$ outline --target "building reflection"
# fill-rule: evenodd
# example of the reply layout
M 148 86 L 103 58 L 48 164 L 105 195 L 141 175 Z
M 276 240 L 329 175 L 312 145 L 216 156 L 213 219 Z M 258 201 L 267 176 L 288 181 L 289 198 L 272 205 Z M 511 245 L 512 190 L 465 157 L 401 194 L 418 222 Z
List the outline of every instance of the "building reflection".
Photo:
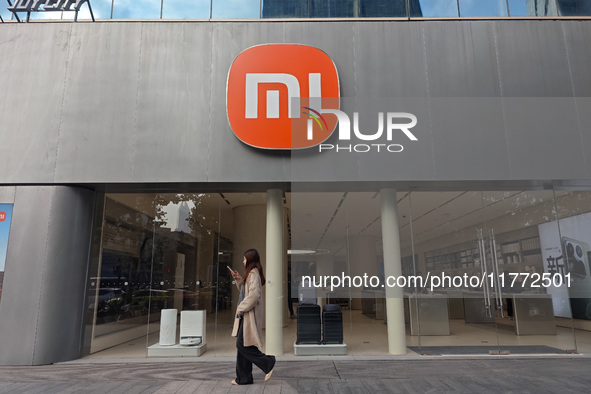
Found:
M 291 1 L 277 0 L 263 0 L 262 13 L 263 18 L 338 18 L 361 17 L 422 17 L 421 6 L 419 0 L 408 0 L 409 9 L 407 12 L 407 0 L 336 0 L 295 0 Z

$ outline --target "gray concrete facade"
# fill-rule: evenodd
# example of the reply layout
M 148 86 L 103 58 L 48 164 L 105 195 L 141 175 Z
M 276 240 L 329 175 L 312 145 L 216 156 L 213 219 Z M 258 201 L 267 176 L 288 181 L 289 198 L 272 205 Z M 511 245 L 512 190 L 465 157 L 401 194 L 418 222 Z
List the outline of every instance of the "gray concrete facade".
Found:
M 591 33 L 589 21 L 543 20 L 386 22 L 382 21 L 362 22 L 128 22 L 0 24 L 0 131 L 4 169 L 0 174 L 0 184 L 43 183 L 212 183 L 373 181 L 378 182 L 466 181 L 553 181 L 589 186 L 591 177 L 591 79 L 587 70 L 591 55 L 587 39 Z M 388 98 L 395 110 L 415 113 L 420 121 L 415 129 L 419 142 L 404 141 L 403 153 L 353 154 L 310 150 L 295 152 L 257 150 L 240 142 L 231 131 L 226 114 L 226 77 L 233 60 L 242 50 L 263 43 L 301 43 L 321 49 L 333 59 L 339 73 L 342 98 Z M 328 142 L 337 144 L 336 131 Z
M 59 186 L 18 186 L 14 194 L 14 207 L 8 248 L 0 313 L 0 364 L 23 365 L 36 365 L 69 360 L 80 357 L 82 313 L 85 296 L 86 276 L 94 199 L 94 192 L 89 189 Z
M 591 22 L 559 20 L 431 21 L 375 21 L 198 22 L 108 21 L 71 23 L 49 22 L 0 24 L 0 203 L 14 203 L 14 207 L 0 315 L 0 364 L 43 364 L 79 358 L 81 351 L 81 331 L 95 186 L 189 185 L 230 184 L 245 186 L 302 182 L 325 187 L 330 182 L 377 183 L 386 188 L 430 182 L 433 188 L 453 182 L 513 182 L 521 187 L 547 184 L 591 188 L 591 44 Z M 326 51 L 338 69 L 344 109 L 354 110 L 357 98 L 376 100 L 387 110 L 415 113 L 419 121 L 415 130 L 420 141 L 404 141 L 404 152 L 371 154 L 307 150 L 295 152 L 258 150 L 242 143 L 232 134 L 226 114 L 226 79 L 235 56 L 251 46 L 268 43 L 301 43 Z M 338 144 L 337 131 L 327 142 Z

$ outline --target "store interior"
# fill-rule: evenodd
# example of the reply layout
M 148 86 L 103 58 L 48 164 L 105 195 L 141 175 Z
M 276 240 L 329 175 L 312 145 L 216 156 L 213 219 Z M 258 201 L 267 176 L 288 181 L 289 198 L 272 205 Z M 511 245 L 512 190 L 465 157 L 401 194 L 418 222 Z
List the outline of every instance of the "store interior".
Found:
M 457 282 L 435 286 L 409 286 L 404 289 L 407 354 L 500 354 L 591 353 L 591 316 L 587 316 L 587 299 L 591 300 L 591 270 L 589 264 L 591 229 L 591 192 L 547 190 L 515 191 L 402 191 L 397 193 L 398 222 L 403 276 L 482 277 L 483 271 L 507 282 L 493 283 L 487 294 L 479 287 Z M 88 284 L 85 340 L 91 358 L 148 358 L 148 349 L 159 342 L 161 309 L 205 310 L 207 350 L 201 357 L 235 356 L 234 339 L 230 336 L 237 295 L 226 266 L 240 271 L 243 251 L 251 247 L 260 248 L 266 266 L 264 253 L 266 193 L 107 193 L 99 210 L 103 225 L 95 234 Z M 293 355 L 297 334 L 298 284 L 305 269 L 313 262 L 320 275 L 374 275 L 384 280 L 383 245 L 382 229 L 379 191 L 314 193 L 293 191 L 283 194 L 285 233 L 284 247 L 285 299 L 291 294 L 292 318 L 286 301 L 283 335 L 284 355 Z M 388 356 L 387 319 L 383 292 L 363 287 L 330 294 L 319 288 L 318 303 L 337 302 L 341 306 L 344 342 L 349 356 Z M 570 280 L 570 287 L 557 282 Z M 541 281 L 545 272 L 549 281 Z

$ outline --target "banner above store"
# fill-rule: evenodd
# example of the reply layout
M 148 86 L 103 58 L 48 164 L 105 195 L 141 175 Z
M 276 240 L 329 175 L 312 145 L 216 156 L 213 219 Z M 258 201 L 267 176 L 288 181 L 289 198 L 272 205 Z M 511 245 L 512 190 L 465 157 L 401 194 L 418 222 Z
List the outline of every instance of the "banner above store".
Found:
M 77 21 L 78 12 L 83 4 L 87 2 L 92 20 L 95 21 L 90 2 L 90 0 L 15 0 L 14 4 L 11 4 L 10 0 L 8 0 L 9 6 L 7 9 L 14 14 L 17 20 L 20 21 L 17 13 L 22 12 L 27 12 L 27 22 L 29 21 L 31 12 L 36 12 L 75 11 L 75 16 L 74 21 Z

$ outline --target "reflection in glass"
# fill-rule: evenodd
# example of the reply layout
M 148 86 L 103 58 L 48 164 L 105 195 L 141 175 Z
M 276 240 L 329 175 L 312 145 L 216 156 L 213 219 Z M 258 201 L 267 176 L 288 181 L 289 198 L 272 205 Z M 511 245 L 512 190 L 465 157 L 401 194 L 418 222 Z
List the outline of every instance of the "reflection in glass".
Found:
M 4 21 L 8 21 L 11 20 L 13 14 L 7 10 L 6 6 L 3 3 L 1 7 L 0 5 L 0 15 Z
M 587 0 L 557 0 L 558 4 L 559 11 L 559 15 L 564 16 L 591 16 L 591 1 Z
M 292 1 L 274 0 L 264 0 L 262 12 L 263 18 L 305 18 L 309 17 L 318 18 L 340 18 L 363 17 L 407 17 L 407 0 L 296 0 Z M 421 6 L 418 0 L 410 0 L 409 3 L 411 17 L 422 17 Z
M 123 330 L 134 329 L 137 336 L 144 336 L 147 329 L 149 346 L 157 342 L 162 309 L 175 309 L 179 312 L 200 310 L 205 311 L 210 338 L 216 338 L 216 329 L 230 330 L 233 319 L 232 312 L 232 280 L 226 266 L 232 266 L 233 246 L 231 239 L 232 223 L 231 219 L 222 231 L 221 216 L 232 214 L 232 207 L 218 194 L 169 194 L 106 194 L 102 230 L 102 239 L 98 240 L 97 258 L 100 262 L 89 278 L 88 311 L 92 316 L 89 321 L 94 321 L 92 353 L 101 350 L 105 345 L 114 346 L 126 341 L 128 336 L 121 334 Z M 225 212 L 220 211 L 220 203 L 224 204 Z M 248 197 L 240 200 L 248 203 Z
M 513 17 L 524 16 L 528 16 L 527 9 L 527 0 L 508 0 L 509 10 L 509 16 Z
M 397 0 L 393 1 L 381 0 L 360 0 L 360 17 L 408 17 L 406 0 Z M 410 12 L 410 17 L 422 17 L 421 6 L 418 0 L 409 0 Z
M 262 18 L 306 18 L 310 17 L 309 0 L 293 0 L 289 1 L 279 0 L 263 0 L 262 5 Z
M 500 17 L 507 16 L 507 5 L 505 0 L 481 0 L 477 1 L 469 0 L 459 0 L 460 12 L 460 17 Z
M 319 278 L 326 275 L 338 277 L 377 277 L 384 281 L 383 250 L 381 231 L 379 194 L 375 192 L 339 192 L 313 193 L 292 191 L 288 196 L 290 232 L 290 265 L 292 297 L 307 302 L 315 303 L 318 297 L 324 302 L 340 307 L 344 332 L 343 341 L 351 348 L 371 349 L 372 354 L 383 354 L 388 350 L 382 345 L 388 341 L 385 320 L 385 291 L 381 286 L 373 287 L 371 281 L 364 283 L 325 286 L 318 282 L 312 286 L 304 282 L 304 276 Z M 293 304 L 294 315 L 298 313 L 299 305 Z
M 30 19 L 33 20 L 56 20 L 60 19 L 67 20 L 74 20 L 75 16 L 75 12 L 73 11 L 66 12 L 58 11 L 43 11 L 43 7 L 41 7 L 42 12 L 31 12 Z M 91 5 L 95 20 L 100 19 L 106 19 L 110 18 L 111 0 L 94 0 Z M 78 13 L 78 20 L 92 20 L 88 4 L 83 4 Z M 1 12 L 2 16 L 5 20 L 10 20 L 11 14 L 4 7 Z M 24 21 L 26 18 L 26 13 L 19 13 L 19 18 Z M 5 15 L 4 10 L 8 13 L 6 18 Z
M 526 0 L 527 16 L 557 16 L 556 0 Z
M 91 5 L 93 13 L 95 20 L 102 19 L 111 19 L 112 4 L 112 0 L 91 0 Z M 85 5 L 83 5 L 79 14 L 78 19 L 91 19 L 88 13 L 88 7 Z
M 458 17 L 458 5 L 457 0 L 420 0 L 420 8 L 424 17 Z
M 591 192 L 557 192 L 557 202 L 560 232 L 560 244 L 556 246 L 557 252 L 555 256 L 565 271 L 570 273 L 572 281 L 568 289 L 573 319 L 591 320 L 591 225 Z
M 357 1 L 351 0 L 315 0 L 311 2 L 311 16 L 315 18 L 342 18 L 357 17 Z
M 107 197 L 105 201 L 105 216 L 104 220 L 101 259 L 98 275 L 92 283 L 90 291 L 94 293 L 87 304 L 89 308 L 94 308 L 96 302 L 96 320 L 95 337 L 106 335 L 132 327 L 147 323 L 149 309 L 159 308 L 169 300 L 165 294 L 150 294 L 150 286 L 152 263 L 154 206 L 152 195 L 120 195 L 116 198 Z
M 213 0 L 212 7 L 212 18 L 215 19 L 260 19 L 260 0 Z
M 113 7 L 113 19 L 159 19 L 161 10 L 162 3 L 161 0 L 115 0 Z
M 433 278 L 439 276 L 476 278 L 495 278 L 492 282 L 487 279 L 488 286 L 484 286 L 477 280 L 473 282 L 449 282 L 444 286 L 427 290 L 428 298 L 444 294 L 448 299 L 451 332 L 469 333 L 473 329 L 469 323 L 478 323 L 478 340 L 474 341 L 471 335 L 461 336 L 462 345 L 512 346 L 523 345 L 518 338 L 522 335 L 537 335 L 535 344 L 556 347 L 558 352 L 573 348 L 574 344 L 570 321 L 570 308 L 565 288 L 560 288 L 536 278 L 551 277 L 559 282 L 565 267 L 561 260 L 561 233 L 564 229 L 562 225 L 558 228 L 554 195 L 552 190 L 524 192 L 411 192 L 412 204 L 414 253 L 420 258 L 419 269 Z M 438 345 L 441 339 L 434 340 L 429 336 L 438 325 L 426 319 L 419 327 L 421 346 Z M 572 254 L 577 256 L 577 249 L 573 245 Z M 584 246 L 578 253 L 584 257 Z
M 163 19 L 210 19 L 210 0 L 164 0 L 163 7 Z

